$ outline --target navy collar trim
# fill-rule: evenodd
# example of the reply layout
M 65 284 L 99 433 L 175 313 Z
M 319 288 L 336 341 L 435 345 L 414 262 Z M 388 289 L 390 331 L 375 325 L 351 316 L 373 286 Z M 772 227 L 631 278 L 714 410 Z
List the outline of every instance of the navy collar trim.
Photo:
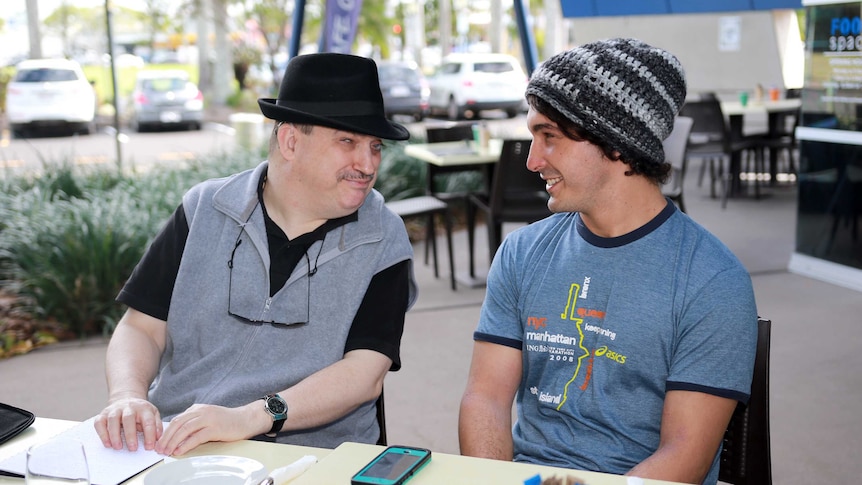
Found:
M 644 225 L 626 234 L 617 237 L 607 238 L 596 235 L 589 230 L 582 220 L 579 213 L 577 215 L 576 227 L 580 236 L 589 243 L 597 247 L 604 248 L 613 248 L 625 246 L 646 236 L 659 227 L 677 211 L 676 207 L 670 199 L 666 199 L 667 204 L 664 209 L 651 220 Z

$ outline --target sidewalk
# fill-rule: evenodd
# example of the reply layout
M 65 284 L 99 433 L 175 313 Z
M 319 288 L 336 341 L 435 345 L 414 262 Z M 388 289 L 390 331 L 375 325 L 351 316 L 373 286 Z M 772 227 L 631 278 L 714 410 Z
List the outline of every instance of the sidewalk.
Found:
M 708 188 L 695 185 L 699 166 L 697 161 L 687 175 L 685 201 L 690 215 L 725 242 L 751 271 L 760 314 L 773 321 L 771 368 L 771 416 L 774 483 L 784 485 L 816 483 L 852 483 L 862 475 L 862 462 L 857 458 L 862 447 L 862 421 L 855 410 L 862 399 L 862 354 L 859 350 L 862 318 L 862 293 L 786 272 L 795 241 L 796 198 L 794 186 L 768 189 L 768 195 L 760 200 L 741 198 L 728 200 L 727 210 L 721 210 L 719 201 L 708 198 Z M 402 348 L 403 369 L 387 377 L 385 390 L 389 442 L 428 447 L 436 452 L 457 453 L 457 413 L 472 353 L 472 336 L 484 294 L 483 288 L 450 290 L 446 273 L 436 280 L 430 267 L 422 264 L 424 252 L 421 241 L 415 246 L 420 298 L 408 315 Z M 51 346 L 0 362 L 0 401 L 31 410 L 41 417 L 83 420 L 97 413 L 105 403 L 104 364 L 105 341 L 98 339 Z M 466 232 L 455 232 L 456 271 L 467 268 Z M 476 251 L 478 268 L 489 267 L 485 250 Z M 477 232 L 477 248 L 487 248 L 482 227 Z M 447 256 L 443 242 L 438 245 L 443 262 Z

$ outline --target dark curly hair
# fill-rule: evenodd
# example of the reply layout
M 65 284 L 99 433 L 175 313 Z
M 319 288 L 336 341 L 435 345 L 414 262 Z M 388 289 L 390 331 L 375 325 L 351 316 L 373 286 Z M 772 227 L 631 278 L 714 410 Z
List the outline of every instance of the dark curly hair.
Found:
M 613 146 L 606 140 L 598 137 L 566 117 L 544 100 L 535 95 L 529 94 L 527 98 L 528 105 L 539 113 L 545 116 L 558 125 L 565 136 L 576 141 L 586 141 L 598 147 L 609 160 L 619 161 L 631 167 L 625 174 L 628 176 L 641 175 L 651 180 L 658 185 L 664 184 L 670 176 L 672 165 L 667 162 L 656 164 L 637 157 L 631 157 L 623 158 L 619 150 Z

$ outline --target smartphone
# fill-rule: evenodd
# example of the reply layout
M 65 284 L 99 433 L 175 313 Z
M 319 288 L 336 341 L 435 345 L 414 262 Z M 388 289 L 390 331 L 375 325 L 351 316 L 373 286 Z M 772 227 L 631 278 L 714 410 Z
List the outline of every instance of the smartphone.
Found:
M 431 460 L 431 451 L 427 449 L 404 446 L 389 446 L 351 478 L 351 485 L 364 485 L 368 484 L 383 485 L 398 485 L 403 484 Z

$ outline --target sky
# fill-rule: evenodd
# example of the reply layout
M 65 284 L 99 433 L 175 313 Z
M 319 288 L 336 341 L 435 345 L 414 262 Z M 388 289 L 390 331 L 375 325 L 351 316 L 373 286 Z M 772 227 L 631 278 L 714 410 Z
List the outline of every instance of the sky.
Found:
M 9 60 L 23 54 L 29 54 L 29 37 L 27 31 L 26 0 L 1 0 L 3 5 L 0 9 L 0 16 L 5 22 L 4 30 L 0 35 L 0 66 L 7 64 Z M 63 0 L 38 0 L 39 18 L 45 18 L 63 4 Z M 106 0 L 65 0 L 66 4 L 81 7 L 104 7 Z M 60 47 L 43 40 L 43 54 L 47 56 L 56 55 L 54 51 Z M 116 5 L 121 5 L 135 8 L 141 1 L 131 0 L 110 0 Z

